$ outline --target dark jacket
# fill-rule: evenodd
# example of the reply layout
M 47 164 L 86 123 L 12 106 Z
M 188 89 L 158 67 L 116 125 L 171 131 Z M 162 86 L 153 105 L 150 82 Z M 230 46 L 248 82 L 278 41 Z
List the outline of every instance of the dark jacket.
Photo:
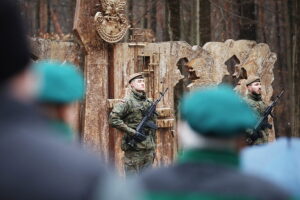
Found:
M 0 93 L 0 161 L 0 199 L 15 200 L 19 199 L 26 200 L 28 199 L 33 200 L 54 200 L 58 199 L 67 200 L 85 200 L 92 199 L 96 191 L 99 192 L 101 184 L 106 178 L 106 172 L 98 160 L 84 152 L 75 146 L 67 145 L 55 137 L 56 134 L 52 132 L 45 121 L 35 110 L 33 106 L 23 104 L 11 98 L 6 94 Z
M 238 155 L 232 152 L 205 150 L 193 150 L 186 153 L 178 163 L 171 167 L 145 173 L 141 178 L 141 184 L 146 188 L 146 199 L 157 200 L 182 200 L 186 199 L 191 200 L 215 200 L 213 199 L 240 200 L 247 199 L 282 200 L 289 199 L 289 197 L 284 191 L 270 183 L 254 177 L 243 174 L 237 169 L 239 162 Z

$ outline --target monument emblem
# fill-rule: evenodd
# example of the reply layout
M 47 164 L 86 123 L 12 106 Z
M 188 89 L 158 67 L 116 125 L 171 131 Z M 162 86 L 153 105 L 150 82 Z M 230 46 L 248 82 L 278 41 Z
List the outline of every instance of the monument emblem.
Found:
M 101 12 L 97 12 L 95 16 L 96 29 L 100 37 L 105 41 L 109 43 L 115 43 L 121 40 L 125 35 L 129 27 L 130 27 L 126 14 L 125 15 L 126 0 L 100 0 L 102 9 Z

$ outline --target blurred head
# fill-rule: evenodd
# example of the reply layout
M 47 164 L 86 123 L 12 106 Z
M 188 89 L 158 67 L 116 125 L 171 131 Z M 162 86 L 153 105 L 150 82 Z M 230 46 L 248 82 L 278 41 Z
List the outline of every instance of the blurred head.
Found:
M 26 36 L 20 15 L 20 11 L 15 0 L 1 0 L 0 3 L 0 57 L 1 64 L 0 71 L 0 87 L 5 83 L 19 75 L 27 72 L 26 70 L 30 61 L 30 51 L 27 42 Z
M 235 147 L 239 146 L 240 139 L 244 137 L 245 130 L 254 126 L 257 120 L 255 114 L 249 106 L 242 99 L 239 95 L 235 93 L 231 87 L 222 85 L 217 87 L 210 87 L 205 89 L 201 89 L 193 91 L 184 97 L 181 103 L 180 108 L 182 123 L 181 121 L 179 133 L 183 141 L 184 145 L 191 146 L 191 144 L 194 149 L 198 144 L 198 148 L 209 145 L 214 148 L 221 147 Z
M 71 64 L 64 64 L 59 62 L 51 61 L 42 61 L 35 64 L 34 67 L 36 74 L 39 78 L 39 88 L 37 98 L 38 102 L 49 110 L 46 112 L 53 116 L 66 121 L 66 119 L 71 117 L 70 109 L 77 108 L 73 104 L 83 99 L 85 92 L 85 88 L 84 79 L 82 74 L 78 68 Z
M 133 74 L 129 77 L 128 82 L 132 88 L 138 91 L 140 91 L 144 92 L 145 90 L 145 82 L 144 77 L 142 73 L 137 73 Z
M 261 85 L 260 78 L 255 76 L 256 77 L 249 77 L 246 83 L 247 88 L 249 93 L 254 94 L 260 95 L 261 93 Z
M 34 69 L 39 79 L 40 86 L 38 92 L 38 101 L 41 102 L 51 103 L 58 104 L 68 104 L 83 99 L 85 92 L 85 85 L 83 76 L 80 70 L 75 66 L 71 64 L 67 63 L 62 63 L 54 61 L 49 61 L 45 60 L 47 61 L 42 61 L 38 62 L 34 65 Z

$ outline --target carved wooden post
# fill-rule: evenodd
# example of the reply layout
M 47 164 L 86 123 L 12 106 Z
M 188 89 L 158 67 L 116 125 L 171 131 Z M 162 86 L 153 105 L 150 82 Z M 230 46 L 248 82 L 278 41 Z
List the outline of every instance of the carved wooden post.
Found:
M 99 0 L 77 0 L 74 23 L 74 30 L 84 47 L 86 55 L 85 56 L 85 65 L 84 70 L 87 83 L 87 89 L 85 103 L 85 107 L 83 115 L 83 139 L 85 143 L 93 148 L 93 150 L 99 152 L 107 159 L 108 151 L 108 132 L 107 113 L 108 83 L 108 55 L 107 44 L 101 40 L 97 34 L 94 22 L 94 17 L 99 8 Z
M 87 82 L 87 88 L 85 104 L 85 110 L 83 119 L 83 136 L 84 142 L 93 148 L 96 152 L 101 152 L 106 160 L 108 160 L 110 139 L 109 135 L 108 114 L 108 105 L 109 91 L 114 88 L 108 84 L 113 84 L 109 79 L 114 67 L 111 61 L 113 53 L 113 46 L 108 44 L 120 41 L 126 33 L 129 26 L 126 16 L 124 12 L 126 4 L 126 0 L 111 1 L 113 0 L 77 0 L 74 22 L 74 30 L 85 49 L 86 54 L 85 59 L 85 67 L 84 69 Z

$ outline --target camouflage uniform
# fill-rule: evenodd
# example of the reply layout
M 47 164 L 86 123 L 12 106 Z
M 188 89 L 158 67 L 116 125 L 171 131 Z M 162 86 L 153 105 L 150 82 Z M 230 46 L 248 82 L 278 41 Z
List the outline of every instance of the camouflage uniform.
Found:
M 122 140 L 121 148 L 125 154 L 124 163 L 126 175 L 135 174 L 146 168 L 151 166 L 154 160 L 156 144 L 156 138 L 155 131 L 150 129 L 145 129 L 145 134 L 147 135 L 146 140 L 141 142 L 137 142 L 135 148 L 130 147 L 126 142 L 133 136 L 138 125 L 141 121 L 144 116 L 144 114 L 151 105 L 151 100 L 147 99 L 145 93 L 137 92 L 136 90 L 132 89 L 129 96 L 127 97 L 114 107 L 109 117 L 109 124 L 118 129 L 124 133 Z M 155 115 L 151 121 L 155 122 Z
M 259 117 L 263 117 L 262 116 L 264 112 L 267 107 L 267 106 L 262 100 L 261 95 L 250 94 L 250 92 L 245 98 L 246 102 L 256 111 Z M 253 143 L 254 145 L 266 143 L 268 142 L 268 137 L 269 135 L 268 130 L 269 129 L 265 128 L 261 130 L 262 136 L 261 138 L 256 139 Z M 246 140 L 250 145 L 252 142 L 252 141 L 248 136 Z M 252 130 L 248 130 L 248 134 L 252 134 L 253 132 Z

